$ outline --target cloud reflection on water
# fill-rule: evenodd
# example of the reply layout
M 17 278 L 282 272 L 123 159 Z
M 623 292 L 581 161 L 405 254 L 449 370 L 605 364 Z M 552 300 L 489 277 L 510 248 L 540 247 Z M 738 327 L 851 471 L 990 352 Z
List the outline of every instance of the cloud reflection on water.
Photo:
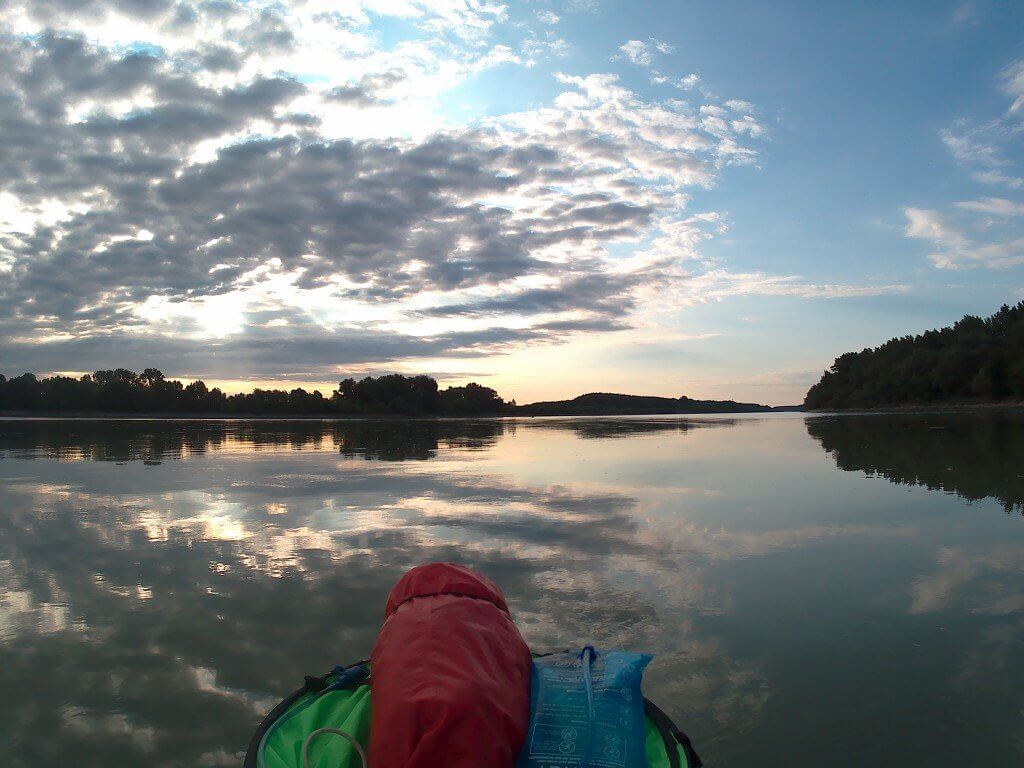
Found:
M 649 572 L 687 573 L 687 603 L 716 611 L 714 591 L 701 586 L 697 569 L 637 520 L 637 499 L 625 493 L 589 492 L 565 486 L 529 487 L 489 474 L 407 471 L 394 462 L 485 450 L 518 426 L 508 421 L 309 423 L 6 422 L 0 430 L 0 455 L 33 463 L 7 462 L 0 534 L 0 566 L 8 577 L 2 609 L 6 676 L 12 683 L 44 665 L 62 685 L 39 702 L 31 717 L 7 703 L 17 728 L 15 752 L 43 765 L 74 752 L 91 761 L 131 759 L 137 766 L 215 762 L 243 744 L 256 714 L 308 672 L 365 655 L 374 640 L 387 590 L 405 569 L 424 560 L 458 560 L 479 567 L 502 585 L 528 638 L 536 647 L 555 647 L 587 638 L 608 645 L 633 644 L 664 650 L 661 666 L 678 668 L 672 687 L 697 691 L 726 717 L 739 705 L 736 686 L 764 686 L 754 671 L 738 669 L 685 622 L 666 615 L 653 594 L 631 583 Z M 564 428 L 537 422 L 580 438 L 686 430 L 682 423 Z M 95 470 L 73 473 L 93 460 Z M 102 462 L 136 462 L 118 468 Z
M 831 591 L 848 578 L 841 556 L 811 584 L 806 557 L 872 549 L 885 565 L 886 547 L 933 549 L 928 530 L 913 519 L 889 520 L 849 507 L 817 508 L 811 482 L 787 491 L 810 498 L 808 511 L 797 516 L 748 509 L 750 493 L 769 493 L 756 471 L 786 474 L 778 488 L 789 488 L 820 466 L 820 450 L 797 420 L 651 420 L 388 422 L 0 423 L 0 578 L 0 681 L 31 701 L 0 700 L 0 719 L 11 727 L 10 755 L 33 765 L 60 765 L 73 753 L 82 765 L 231 765 L 261 712 L 308 673 L 366 655 L 375 638 L 387 589 L 407 567 L 429 560 L 457 560 L 480 568 L 501 585 L 528 640 L 534 648 L 564 647 L 587 639 L 606 646 L 648 649 L 657 654 L 645 687 L 706 748 L 737 763 L 785 709 L 790 681 L 778 671 L 797 639 L 771 629 L 776 617 L 796 623 L 861 595 Z M 968 578 L 960 578 L 955 550 L 930 588 L 926 556 L 912 580 L 882 586 L 873 599 L 906 600 L 912 591 L 923 621 L 943 584 L 990 618 L 1000 605 L 1004 619 L 1019 621 L 1018 591 L 1005 590 L 1006 569 L 967 566 Z M 993 671 L 967 659 L 958 674 L 975 684 Z M 543 473 L 515 463 L 543 448 Z M 650 476 L 632 474 L 656 460 L 668 463 Z M 598 471 L 606 461 L 624 467 L 621 476 Z M 807 426 L 818 441 L 834 438 Z

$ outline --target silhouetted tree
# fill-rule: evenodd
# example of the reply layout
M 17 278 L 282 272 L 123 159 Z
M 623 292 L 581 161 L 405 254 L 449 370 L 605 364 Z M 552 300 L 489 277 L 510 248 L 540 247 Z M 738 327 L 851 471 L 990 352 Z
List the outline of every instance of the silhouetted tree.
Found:
M 474 383 L 459 387 L 450 387 L 440 393 L 440 405 L 443 413 L 455 415 L 475 415 L 500 412 L 504 408 L 505 404 L 494 389 Z
M 201 379 L 187 384 L 167 378 L 159 369 L 147 368 L 140 375 L 126 369 L 103 370 L 77 378 L 55 376 L 39 380 L 30 372 L 9 380 L 0 375 L 0 410 L 57 413 L 80 412 L 131 413 L 194 413 L 249 415 L 391 415 L 420 416 L 463 415 L 493 415 L 507 412 L 512 406 L 501 399 L 493 389 L 474 384 L 439 391 L 437 383 L 432 377 L 392 375 L 343 380 L 329 399 L 320 392 L 296 388 L 290 391 L 259 389 L 227 396 L 218 388 L 210 390 Z
M 1005 305 L 988 319 L 968 315 L 950 327 L 928 331 L 920 335 L 895 338 L 876 348 L 842 354 L 807 393 L 804 406 L 813 409 L 861 408 L 913 403 L 1024 400 L 1024 301 L 1012 307 Z
M 42 404 L 42 386 L 35 376 L 29 372 L 8 381 L 6 386 L 8 407 L 12 409 L 23 410 L 38 410 Z

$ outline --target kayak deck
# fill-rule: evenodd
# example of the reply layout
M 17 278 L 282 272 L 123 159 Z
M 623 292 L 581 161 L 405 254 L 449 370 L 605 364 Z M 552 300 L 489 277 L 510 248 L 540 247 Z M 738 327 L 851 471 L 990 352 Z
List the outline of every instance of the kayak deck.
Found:
M 285 699 L 264 719 L 253 738 L 246 755 L 244 768 L 303 768 L 301 754 L 303 742 L 308 734 L 323 727 L 338 728 L 350 734 L 362 745 L 369 744 L 372 700 L 368 678 L 369 666 L 364 662 L 347 667 L 336 668 L 324 676 L 307 678 L 303 687 Z M 645 736 L 648 768 L 699 768 L 702 764 L 686 737 L 661 710 L 645 699 Z M 359 768 L 361 763 L 355 749 L 344 739 L 325 734 L 313 744 L 310 753 L 310 768 Z

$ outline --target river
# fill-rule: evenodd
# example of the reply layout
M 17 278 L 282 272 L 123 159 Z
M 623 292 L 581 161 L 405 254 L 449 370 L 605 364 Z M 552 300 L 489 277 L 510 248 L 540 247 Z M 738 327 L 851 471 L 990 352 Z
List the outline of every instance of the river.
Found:
M 10 766 L 235 766 L 261 714 L 310 675 L 369 655 L 389 588 L 405 569 L 430 560 L 455 560 L 478 568 L 501 586 L 527 642 L 537 651 L 583 644 L 653 652 L 644 692 L 673 717 L 710 767 L 1009 766 L 1024 763 L 1024 415 L 997 412 L 980 414 L 698 417 L 347 422 L 0 420 L 0 754 Z

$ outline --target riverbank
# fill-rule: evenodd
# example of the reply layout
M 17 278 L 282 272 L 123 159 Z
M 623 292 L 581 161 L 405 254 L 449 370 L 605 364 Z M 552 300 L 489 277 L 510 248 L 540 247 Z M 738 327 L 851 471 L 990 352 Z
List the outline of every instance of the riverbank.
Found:
M 436 380 L 426 375 L 408 376 L 398 374 L 342 380 L 337 389 L 325 396 L 322 391 L 254 389 L 247 393 L 226 394 L 217 387 L 210 389 L 201 379 L 190 382 L 166 378 L 159 369 L 147 368 L 140 375 L 126 369 L 103 370 L 76 378 L 58 375 L 40 379 L 29 372 L 8 380 L 0 373 L 0 414 L 62 418 L 118 417 L 141 418 L 280 418 L 284 419 L 455 418 L 518 416 L 618 416 L 747 413 L 798 410 L 803 406 L 771 406 L 727 400 L 699 400 L 683 395 L 678 398 L 601 392 L 591 392 L 569 399 L 518 405 L 501 397 L 494 389 L 474 383 L 440 389 Z
M 1024 401 L 1017 401 L 1005 402 L 961 402 L 884 405 L 871 408 L 823 409 L 803 408 L 804 412 L 813 415 L 842 414 L 894 414 L 913 413 L 964 412 L 1005 410 L 1009 411 L 1024 410 Z
M 285 422 L 292 421 L 325 422 L 393 421 L 400 422 L 432 422 L 437 421 L 527 418 L 571 418 L 654 417 L 760 414 L 801 412 L 803 408 L 782 406 L 758 411 L 728 411 L 656 412 L 615 412 L 603 413 L 547 412 L 540 413 L 518 412 L 458 416 L 454 415 L 420 416 L 393 414 L 339 415 L 325 414 L 291 414 L 155 413 L 87 412 L 50 413 L 21 411 L 0 411 L 0 420 L 75 420 L 80 421 L 101 420 L 156 421 L 262 421 Z
M 393 414 L 342 415 L 326 414 L 274 414 L 174 413 L 79 412 L 52 413 L 17 411 L 0 411 L 0 419 L 39 420 L 77 420 L 82 421 L 97 420 L 158 421 L 300 421 L 316 422 L 383 421 L 421 421 L 489 419 L 509 417 L 513 414 L 485 414 L 474 416 L 413 416 Z

